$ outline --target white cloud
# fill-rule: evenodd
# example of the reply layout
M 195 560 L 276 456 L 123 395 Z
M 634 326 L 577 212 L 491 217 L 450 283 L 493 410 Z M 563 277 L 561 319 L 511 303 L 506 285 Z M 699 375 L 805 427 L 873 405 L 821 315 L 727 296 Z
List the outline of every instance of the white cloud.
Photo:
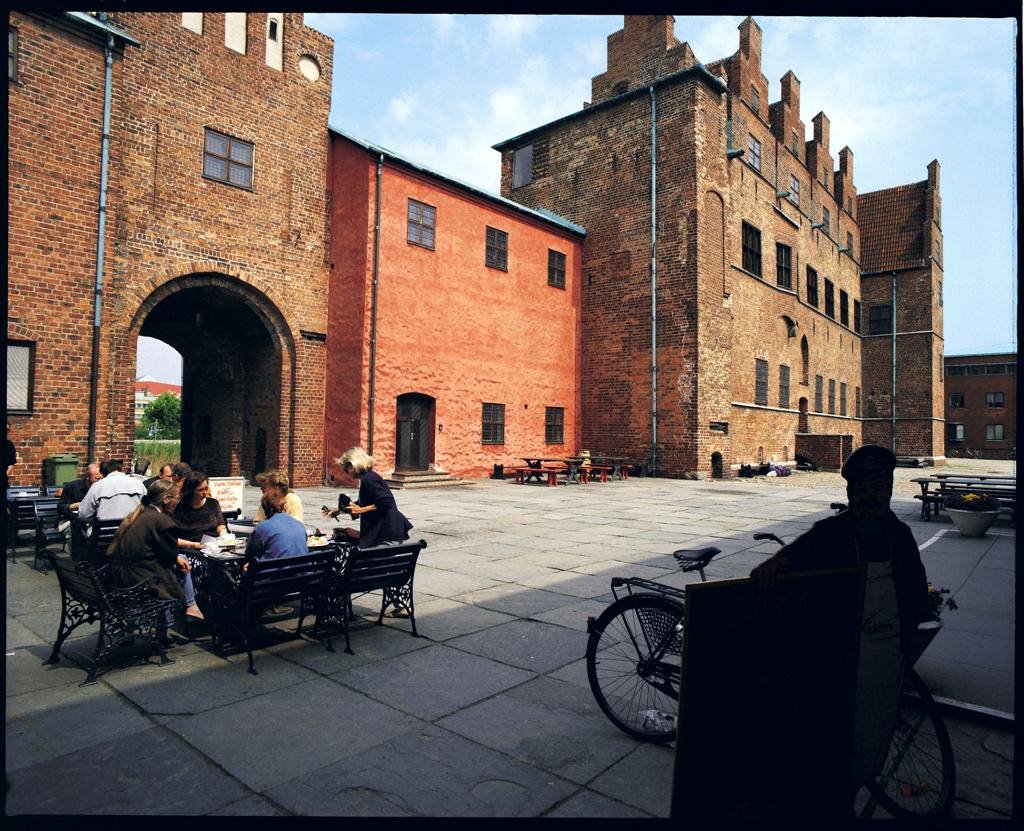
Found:
M 706 64 L 732 55 L 739 47 L 739 35 L 737 27 L 743 18 L 735 17 L 713 18 L 714 19 L 698 18 L 700 24 L 695 35 L 693 29 L 687 29 L 688 17 L 676 18 L 675 33 L 678 40 L 689 43 L 698 60 Z
M 491 40 L 495 45 L 505 47 L 516 46 L 524 37 L 537 31 L 540 21 L 537 16 L 527 15 L 488 15 L 487 20 L 488 33 Z
M 416 109 L 416 101 L 409 95 L 407 94 L 397 98 L 393 98 L 388 105 L 391 117 L 396 121 L 400 123 L 404 123 L 412 112 Z

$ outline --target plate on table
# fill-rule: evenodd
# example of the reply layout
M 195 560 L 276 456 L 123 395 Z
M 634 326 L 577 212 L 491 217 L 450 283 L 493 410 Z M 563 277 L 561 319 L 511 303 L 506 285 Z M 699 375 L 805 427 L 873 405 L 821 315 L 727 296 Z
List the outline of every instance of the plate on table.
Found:
M 311 535 L 308 539 L 307 544 L 309 549 L 322 548 L 330 544 L 331 540 L 325 536 L 321 536 Z

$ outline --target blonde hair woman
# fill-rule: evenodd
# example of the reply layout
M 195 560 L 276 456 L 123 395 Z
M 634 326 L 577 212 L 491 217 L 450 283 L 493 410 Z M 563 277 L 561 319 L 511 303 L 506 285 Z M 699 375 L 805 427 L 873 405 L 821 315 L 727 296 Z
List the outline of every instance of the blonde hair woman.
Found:
M 337 517 L 343 512 L 360 519 L 360 528 L 358 532 L 353 529 L 345 528 L 349 536 L 358 540 L 359 548 L 366 548 L 392 542 L 407 541 L 412 524 L 398 509 L 393 495 L 383 478 L 373 469 L 374 459 L 361 448 L 353 446 L 335 461 L 347 474 L 359 482 L 359 496 L 355 502 L 350 502 L 345 494 L 339 495 L 339 507 L 333 510 L 324 508 L 323 516 Z

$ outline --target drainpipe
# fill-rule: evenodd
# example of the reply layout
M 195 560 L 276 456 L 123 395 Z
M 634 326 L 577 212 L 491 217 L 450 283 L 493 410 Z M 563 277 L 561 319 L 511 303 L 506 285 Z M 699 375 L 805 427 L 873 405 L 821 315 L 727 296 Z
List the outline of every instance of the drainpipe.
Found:
M 892 331 L 891 403 L 891 449 L 894 455 L 896 454 L 897 439 L 896 432 L 896 388 L 897 364 L 896 349 L 897 345 L 896 334 L 896 322 L 897 318 L 896 311 L 897 294 L 896 285 L 896 271 L 892 271 L 892 323 L 891 327 Z
M 657 447 L 658 435 L 657 394 L 657 316 L 656 293 L 657 289 L 656 198 L 657 169 L 656 162 L 656 125 L 657 113 L 654 86 L 649 86 L 651 109 L 651 267 L 651 424 L 651 475 L 657 475 L 658 463 Z
M 383 161 L 384 157 L 381 153 L 378 158 L 376 170 L 375 205 L 374 240 L 371 315 L 369 386 L 367 455 L 372 455 L 373 449 L 375 394 L 375 381 L 378 291 L 379 269 L 381 183 Z
M 113 35 L 108 34 L 105 49 L 105 71 L 101 149 L 101 171 L 98 213 L 98 240 L 94 294 L 94 312 L 91 365 L 87 464 L 93 461 L 96 448 L 100 335 L 105 247 L 110 119 L 112 92 L 112 74 L 114 43 Z M 101 13 L 100 20 L 106 20 L 106 13 Z

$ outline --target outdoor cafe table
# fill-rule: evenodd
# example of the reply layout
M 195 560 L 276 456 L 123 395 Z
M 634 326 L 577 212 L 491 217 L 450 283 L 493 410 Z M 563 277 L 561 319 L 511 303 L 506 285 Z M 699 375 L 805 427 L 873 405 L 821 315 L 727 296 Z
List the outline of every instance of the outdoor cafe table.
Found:
M 611 466 L 612 470 L 610 478 L 621 480 L 628 477 L 628 472 L 624 475 L 623 470 L 627 461 L 627 457 L 610 456 L 597 454 L 598 455 L 591 455 L 590 460 L 592 464 L 602 465 L 606 464 Z

